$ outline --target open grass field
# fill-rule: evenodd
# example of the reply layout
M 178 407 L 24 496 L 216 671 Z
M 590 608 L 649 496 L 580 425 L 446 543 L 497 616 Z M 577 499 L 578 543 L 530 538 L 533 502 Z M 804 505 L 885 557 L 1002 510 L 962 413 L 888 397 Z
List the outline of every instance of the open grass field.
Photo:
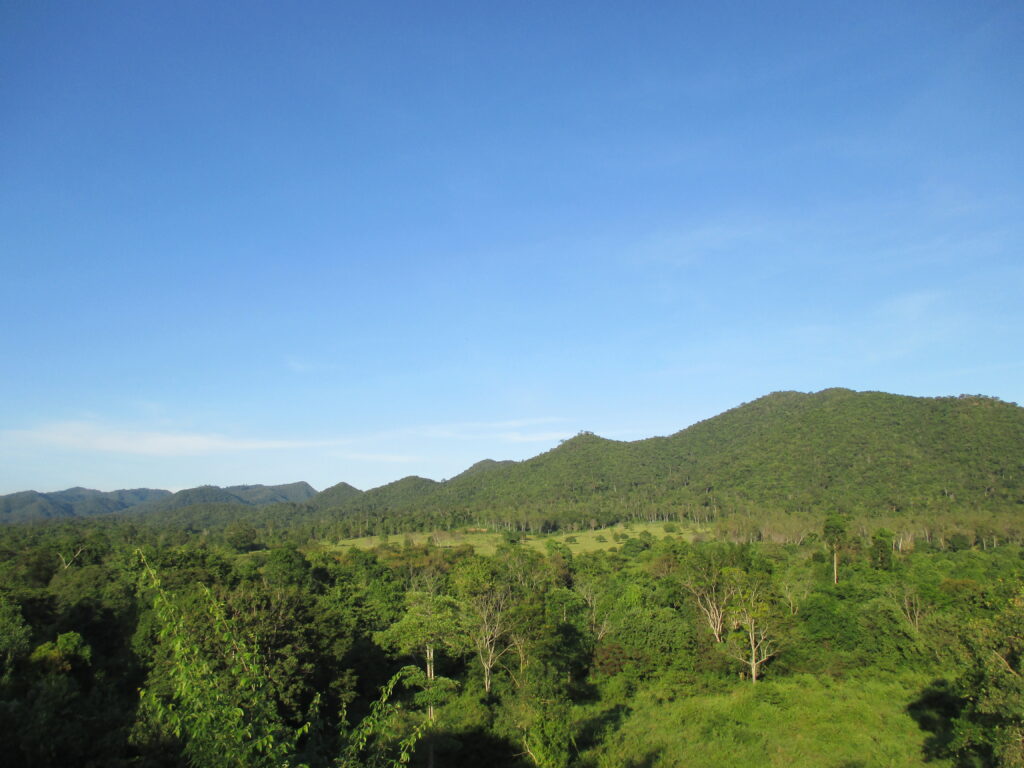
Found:
M 658 522 L 654 523 L 635 523 L 591 531 L 525 536 L 521 544 L 543 552 L 547 542 L 553 541 L 565 545 L 575 554 L 615 548 L 623 543 L 622 536 L 638 537 L 647 532 L 656 539 L 671 536 L 691 541 L 700 532 L 697 528 L 680 524 Z M 373 536 L 342 540 L 324 547 L 324 549 L 344 550 L 349 548 L 372 549 L 387 543 L 400 545 L 408 541 L 416 545 L 421 545 L 429 541 L 442 548 L 452 548 L 469 545 L 479 554 L 492 555 L 505 539 L 503 533 L 476 529 L 412 533 L 387 537 Z

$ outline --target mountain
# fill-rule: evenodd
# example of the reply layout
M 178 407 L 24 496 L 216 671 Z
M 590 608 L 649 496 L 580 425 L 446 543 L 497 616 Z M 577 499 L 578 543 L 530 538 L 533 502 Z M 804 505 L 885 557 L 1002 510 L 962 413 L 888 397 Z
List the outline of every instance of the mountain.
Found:
M 1024 408 L 985 396 L 923 398 L 831 388 L 817 393 L 777 392 L 743 405 L 669 436 L 622 443 L 583 432 L 548 452 L 522 462 L 482 463 L 442 484 L 411 477 L 347 498 L 329 511 L 345 518 L 424 526 L 478 522 L 559 524 L 568 520 L 605 522 L 628 515 L 670 512 L 701 516 L 720 511 L 902 513 L 955 512 L 1024 513 Z
M 362 494 L 363 492 L 344 482 L 341 482 L 322 491 L 310 500 L 310 505 L 317 509 L 332 508 L 338 506 L 349 500 L 351 498 Z
M 505 466 L 509 466 L 517 463 L 511 460 L 497 461 L 489 459 L 485 459 L 476 463 L 449 481 L 449 482 L 475 475 Z
M 226 487 L 225 491 L 241 499 L 246 503 L 254 505 L 263 505 L 284 502 L 305 502 L 316 496 L 318 492 L 305 482 L 298 482 L 289 484 L 272 486 L 258 485 L 249 485 Z
M 235 486 L 224 488 L 210 485 L 182 490 L 156 501 L 137 505 L 129 510 L 133 514 L 149 514 L 184 508 L 197 505 L 226 505 L 263 506 L 285 502 L 304 502 L 316 496 L 316 491 L 305 482 L 274 486 L 256 485 Z
M 313 498 L 318 494 L 308 483 L 299 482 L 277 486 L 251 485 L 229 487 L 203 486 L 172 493 L 166 490 L 139 489 L 104 492 L 78 487 L 51 493 L 28 491 L 0 496 L 0 523 L 8 523 L 47 519 L 84 517 L 117 512 L 144 514 L 182 508 L 199 504 L 222 504 L 253 506 L 263 506 L 280 503 L 301 503 Z
M 120 511 L 142 503 L 154 501 L 171 495 L 168 490 L 138 489 L 104 492 L 78 487 L 62 491 L 47 493 L 28 491 L 0 496 L 0 522 L 19 522 L 42 519 L 83 517 Z
M 337 526 L 349 532 L 444 527 L 468 524 L 526 525 L 534 529 L 592 522 L 600 524 L 631 517 L 688 516 L 703 520 L 720 512 L 911 515 L 936 513 L 1018 515 L 1024 512 L 1024 408 L 981 395 L 927 398 L 829 388 L 818 393 L 776 392 L 669 435 L 630 442 L 613 441 L 584 431 L 545 453 L 521 462 L 483 460 L 443 483 L 413 476 L 364 492 L 342 482 L 317 494 L 306 482 L 279 486 L 204 486 L 174 493 L 144 490 L 103 493 L 79 488 L 52 494 L 26 492 L 0 497 L 0 520 L 14 521 L 124 511 L 146 515 L 192 509 L 186 515 L 170 514 L 168 520 L 198 519 L 205 525 L 242 513 L 292 522 Z

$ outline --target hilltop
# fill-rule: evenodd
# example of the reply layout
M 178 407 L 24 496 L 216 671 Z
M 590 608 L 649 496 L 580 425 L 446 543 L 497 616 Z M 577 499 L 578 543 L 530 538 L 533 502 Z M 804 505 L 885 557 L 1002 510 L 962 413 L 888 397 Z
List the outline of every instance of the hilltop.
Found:
M 299 482 L 277 486 L 249 485 L 220 488 L 216 486 L 202 486 L 173 493 L 167 490 L 153 489 L 140 489 L 105 492 L 78 487 L 56 492 L 44 493 L 29 491 L 0 496 L 0 522 L 24 522 L 34 520 L 86 517 L 119 512 L 129 512 L 135 514 L 150 514 L 203 504 L 218 504 L 262 506 L 286 502 L 303 502 L 315 496 L 316 492 L 308 483 Z
M 924 398 L 833 388 L 814 393 L 775 392 L 669 435 L 630 442 L 615 441 L 584 432 L 525 462 L 482 460 L 446 482 L 411 476 L 364 492 L 342 481 L 318 494 L 306 483 L 272 486 L 204 486 L 177 492 L 145 490 L 104 493 L 79 488 L 48 495 L 32 491 L 0 497 L 0 519 L 11 521 L 120 512 L 205 527 L 239 517 L 328 526 L 352 536 L 371 531 L 425 530 L 463 525 L 496 525 L 543 530 L 572 525 L 604 525 L 625 519 L 710 519 L 722 513 L 781 514 L 843 513 L 893 516 L 955 512 L 1004 515 L 1024 512 L 1024 408 L 982 395 Z
M 1024 408 L 985 396 L 923 398 L 830 388 L 816 393 L 776 392 L 667 436 L 622 443 L 585 432 L 527 461 L 481 464 L 444 483 L 410 477 L 319 508 L 340 516 L 430 527 L 447 522 L 529 522 L 532 527 L 556 526 L 568 520 L 592 520 L 601 524 L 632 515 L 650 517 L 681 510 L 693 518 L 741 508 L 775 512 L 835 511 L 839 512 L 904 514 L 914 512 L 960 510 L 1018 514 L 1024 506 Z

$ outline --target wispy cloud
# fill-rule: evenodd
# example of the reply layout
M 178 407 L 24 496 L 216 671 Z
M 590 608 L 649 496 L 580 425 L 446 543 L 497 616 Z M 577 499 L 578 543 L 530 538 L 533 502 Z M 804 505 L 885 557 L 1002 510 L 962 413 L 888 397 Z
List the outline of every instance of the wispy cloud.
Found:
M 770 228 L 761 222 L 744 220 L 738 221 L 707 223 L 673 232 L 660 232 L 651 235 L 632 246 L 629 250 L 632 258 L 646 262 L 666 264 L 677 267 L 690 267 L 701 263 L 706 259 L 748 250 L 756 246 L 763 246 L 765 242 L 777 243 L 781 238 L 778 224 Z
M 322 448 L 349 449 L 334 453 L 339 458 L 358 461 L 389 463 L 406 463 L 418 461 L 421 457 L 400 451 L 411 442 L 420 443 L 424 440 L 488 440 L 510 443 L 543 442 L 566 437 L 565 432 L 546 430 L 533 432 L 529 428 L 548 425 L 561 419 L 541 418 L 486 422 L 465 422 L 435 425 L 419 425 L 367 434 L 311 439 L 294 439 L 233 437 L 217 433 L 138 429 L 85 420 L 54 422 L 26 429 L 0 431 L 0 446 L 12 449 L 38 447 L 90 453 L 107 453 L 161 457 L 175 457 L 262 451 L 288 451 Z M 399 453 L 386 449 L 399 446 Z M 384 451 L 371 450 L 379 445 Z
M 296 374 L 305 374 L 339 370 L 339 366 L 334 363 L 326 362 L 322 360 L 316 360 L 289 355 L 285 357 L 284 363 L 287 369 Z
M 892 297 L 883 303 L 876 311 L 876 315 L 883 321 L 909 323 L 918 323 L 930 317 L 934 308 L 942 299 L 945 294 L 935 291 L 920 291 L 906 293 Z
M 46 424 L 32 429 L 0 431 L 0 443 L 28 444 L 77 451 L 114 453 L 157 456 L 188 456 L 245 451 L 282 450 L 337 445 L 348 441 L 328 440 L 293 440 L 236 438 L 214 433 L 198 433 L 138 430 L 115 427 L 96 422 L 68 421 Z

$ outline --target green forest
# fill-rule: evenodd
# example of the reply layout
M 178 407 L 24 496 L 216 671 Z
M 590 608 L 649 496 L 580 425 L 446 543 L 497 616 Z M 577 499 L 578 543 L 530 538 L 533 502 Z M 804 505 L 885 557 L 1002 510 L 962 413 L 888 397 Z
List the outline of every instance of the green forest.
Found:
M 0 501 L 0 691 L 0 741 L 9 764 L 29 766 L 463 766 L 581 768 L 700 766 L 1024 766 L 1024 408 L 981 396 L 929 399 L 828 389 L 818 394 L 776 393 L 667 437 L 622 444 L 584 433 L 526 462 L 485 461 L 442 483 L 414 477 L 364 492 L 342 483 L 318 494 L 305 484 L 164 491 L 21 493 Z

